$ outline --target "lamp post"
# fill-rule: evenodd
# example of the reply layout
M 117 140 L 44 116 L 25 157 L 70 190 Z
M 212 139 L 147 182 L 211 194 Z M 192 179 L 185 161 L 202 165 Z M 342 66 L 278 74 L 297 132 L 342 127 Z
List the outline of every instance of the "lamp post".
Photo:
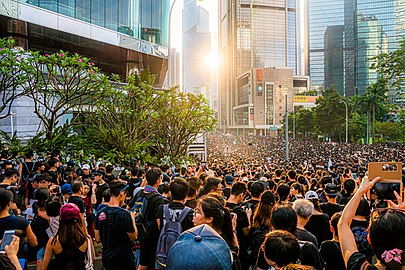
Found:
M 346 113 L 346 123 L 345 140 L 347 145 L 348 141 L 348 107 L 347 102 L 342 99 L 341 101 L 340 99 L 340 103 L 343 103 L 345 105 Z

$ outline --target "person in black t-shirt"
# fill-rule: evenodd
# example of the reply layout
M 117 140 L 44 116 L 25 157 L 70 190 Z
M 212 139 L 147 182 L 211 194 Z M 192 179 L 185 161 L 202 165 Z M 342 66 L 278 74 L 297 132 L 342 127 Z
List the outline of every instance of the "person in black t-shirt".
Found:
M 103 246 L 103 253 L 102 255 L 103 265 L 106 270 L 135 270 L 134 256 L 132 250 L 132 241 L 135 241 L 138 235 L 135 223 L 135 213 L 131 213 L 125 209 L 121 208 L 127 196 L 127 187 L 124 183 L 117 181 L 112 181 L 110 188 L 111 196 L 110 201 L 107 206 L 100 210 L 97 214 L 95 222 L 95 237 L 97 242 L 102 242 Z
M 20 214 L 21 211 L 17 208 L 17 199 L 18 201 L 17 193 L 15 187 L 16 182 L 17 184 L 18 178 L 18 174 L 17 170 L 13 169 L 7 169 L 3 175 L 4 179 L 0 185 L 0 188 L 6 189 L 12 192 L 13 194 L 13 199 L 12 201 L 13 203 L 11 208 L 16 215 Z
M 189 187 L 188 182 L 182 178 L 174 178 L 172 182 L 170 183 L 169 187 L 171 195 L 172 200 L 169 204 L 169 209 L 171 216 L 169 217 L 171 221 L 176 221 L 185 207 L 184 203 Z M 194 211 L 191 209 L 188 213 L 187 217 L 183 220 L 182 224 L 182 230 L 185 231 L 193 227 L 194 227 L 193 219 L 194 215 Z M 168 217 L 163 217 L 163 204 L 158 207 L 157 215 L 160 219 L 160 229 L 162 229 L 164 224 Z
M 189 190 L 186 198 L 186 202 L 185 205 L 193 209 L 195 209 L 197 205 L 197 201 L 196 199 L 199 193 L 201 186 L 201 181 L 199 178 L 195 177 L 189 177 L 191 178 L 187 178 L 187 180 L 189 184 Z
M 159 168 L 154 168 L 146 171 L 146 178 L 147 184 L 144 189 L 139 191 L 128 204 L 128 209 L 132 209 L 135 202 L 138 198 L 138 196 L 146 197 L 148 201 L 147 206 L 145 210 L 145 217 L 144 222 L 138 227 L 139 232 L 146 223 L 150 225 L 146 229 L 148 233 L 147 234 L 144 239 L 140 239 L 140 264 L 138 269 L 143 270 L 149 269 L 150 267 L 154 267 L 156 259 L 157 241 L 158 243 L 160 220 L 158 215 L 157 217 L 158 208 L 162 205 L 164 201 L 162 197 L 157 190 L 158 187 L 162 180 L 163 176 Z
M 328 214 L 329 218 L 334 214 L 342 211 L 344 207 L 343 206 L 336 203 L 336 198 L 338 194 L 338 187 L 334 184 L 328 183 L 330 184 L 327 184 L 324 191 L 327 201 L 328 202 L 320 204 L 320 209 L 321 207 L 322 212 Z
M 247 185 L 243 182 L 235 182 L 232 186 L 231 191 L 231 195 L 226 203 L 226 207 L 228 207 L 232 213 L 236 214 L 237 218 L 236 228 L 236 232 L 239 244 L 239 256 L 242 264 L 242 268 L 244 269 L 248 268 L 247 253 L 247 236 L 250 230 L 250 224 L 252 211 L 249 207 L 245 209 L 241 207 L 242 200 L 243 201 L 247 191 Z
M 104 181 L 104 171 L 99 170 L 94 173 L 93 172 L 94 177 L 94 181 L 96 184 L 96 188 L 95 192 L 96 196 L 96 203 L 95 208 L 96 208 L 101 204 L 102 200 L 102 195 L 105 190 L 109 188 L 109 184 Z
M 78 207 L 80 211 L 80 215 L 82 219 L 83 224 L 87 224 L 85 222 L 85 205 L 83 200 L 81 197 L 81 196 L 83 193 L 83 185 L 82 181 L 78 180 L 75 180 L 72 184 L 71 186 L 73 194 L 69 197 L 68 202 L 68 203 L 72 203 L 78 206 Z
M 223 189 L 223 195 L 226 199 L 230 199 L 229 198 L 231 194 L 231 188 L 234 182 L 234 180 L 233 176 L 229 175 L 228 175 L 224 177 L 225 187 Z
M 341 215 L 340 213 L 335 213 L 332 217 L 330 223 L 331 230 L 333 234 L 333 240 L 327 240 L 321 243 L 320 249 L 320 253 L 325 263 L 325 270 L 345 270 L 346 268 L 341 251 L 339 242 L 338 238 L 338 234 L 337 225 Z

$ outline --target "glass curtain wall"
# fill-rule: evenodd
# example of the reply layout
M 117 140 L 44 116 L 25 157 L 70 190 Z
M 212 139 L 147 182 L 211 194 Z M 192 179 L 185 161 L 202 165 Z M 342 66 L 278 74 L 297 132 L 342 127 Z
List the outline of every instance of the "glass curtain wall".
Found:
M 168 27 L 170 0 L 30 0 L 24 0 L 24 2 L 77 19 L 116 31 L 136 38 L 141 39 L 157 44 L 167 46 L 168 42 Z

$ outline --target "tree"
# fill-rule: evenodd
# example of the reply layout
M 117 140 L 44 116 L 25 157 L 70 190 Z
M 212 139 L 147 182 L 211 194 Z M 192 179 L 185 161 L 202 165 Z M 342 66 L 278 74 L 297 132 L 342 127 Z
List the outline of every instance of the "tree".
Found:
M 95 107 L 82 115 L 84 123 L 82 126 L 82 131 L 87 140 L 93 143 L 93 147 L 96 157 L 103 157 L 111 161 L 119 163 L 126 159 L 134 157 L 139 158 L 142 152 L 150 146 L 151 137 L 155 134 L 155 127 L 160 124 L 164 127 L 164 123 L 158 117 L 157 111 L 161 105 L 160 100 L 162 92 L 154 90 L 153 85 L 155 78 L 146 72 L 144 72 L 128 77 L 128 84 L 119 89 L 111 86 L 109 90 L 104 93 L 103 98 L 99 98 Z
M 314 110 L 310 109 L 302 108 L 297 112 L 296 127 L 297 131 L 302 133 L 304 137 L 307 137 L 311 135 L 311 133 L 315 133 L 315 117 Z
M 160 98 L 161 106 L 157 111 L 160 121 L 159 126 L 155 128 L 154 145 L 153 147 L 160 157 L 171 157 L 172 160 L 179 159 L 185 156 L 189 145 L 193 142 L 198 134 L 211 131 L 216 123 L 213 117 L 213 112 L 210 107 L 207 100 L 201 95 L 196 95 L 189 93 L 180 92 L 179 89 L 174 87 L 163 93 L 161 100 Z
M 22 68 L 28 77 L 27 83 L 21 86 L 26 90 L 28 95 L 34 102 L 34 111 L 43 125 L 46 139 L 51 141 L 54 135 L 53 132 L 55 128 L 59 123 L 61 117 L 74 111 L 79 111 L 91 105 L 97 100 L 108 83 L 108 77 L 102 74 L 90 59 L 81 56 L 77 54 L 70 55 L 69 53 L 61 51 L 57 53 L 41 55 L 37 52 L 31 52 L 29 57 L 23 61 Z M 74 125 L 76 117 L 74 115 L 73 118 L 67 125 Z
M 344 105 L 340 102 L 343 98 L 333 87 L 325 89 L 322 93 L 322 96 L 316 100 L 315 115 L 315 125 L 319 132 L 335 140 L 342 141 L 342 133 L 344 129 L 345 117 L 345 109 Z
M 1 97 L 0 110 L 0 119 L 4 118 L 10 115 L 13 102 L 18 98 L 25 94 L 20 88 L 19 90 L 17 86 L 25 84 L 27 77 L 25 73 L 21 71 L 19 67 L 21 61 L 24 57 L 25 52 L 23 50 L 19 50 L 14 47 L 15 42 L 10 39 L 5 38 L 0 40 L 0 93 Z
M 373 58 L 374 62 L 371 66 L 371 69 L 375 70 L 379 73 L 381 78 L 380 83 L 384 85 L 385 89 L 392 88 L 396 89 L 400 89 L 405 81 L 405 76 L 404 78 L 405 70 L 405 39 L 400 43 L 400 47 L 396 50 L 389 53 L 382 53 Z

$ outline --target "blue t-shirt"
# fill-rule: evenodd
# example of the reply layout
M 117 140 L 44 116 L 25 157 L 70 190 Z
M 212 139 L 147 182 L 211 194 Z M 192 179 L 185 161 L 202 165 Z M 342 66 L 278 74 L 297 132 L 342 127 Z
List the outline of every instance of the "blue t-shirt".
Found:
M 7 216 L 9 217 L 0 218 L 0 239 L 4 238 L 3 237 L 4 232 L 7 230 L 22 230 L 25 234 L 26 232 L 26 230 L 29 224 L 28 220 L 25 219 L 25 218 L 17 216 Z

